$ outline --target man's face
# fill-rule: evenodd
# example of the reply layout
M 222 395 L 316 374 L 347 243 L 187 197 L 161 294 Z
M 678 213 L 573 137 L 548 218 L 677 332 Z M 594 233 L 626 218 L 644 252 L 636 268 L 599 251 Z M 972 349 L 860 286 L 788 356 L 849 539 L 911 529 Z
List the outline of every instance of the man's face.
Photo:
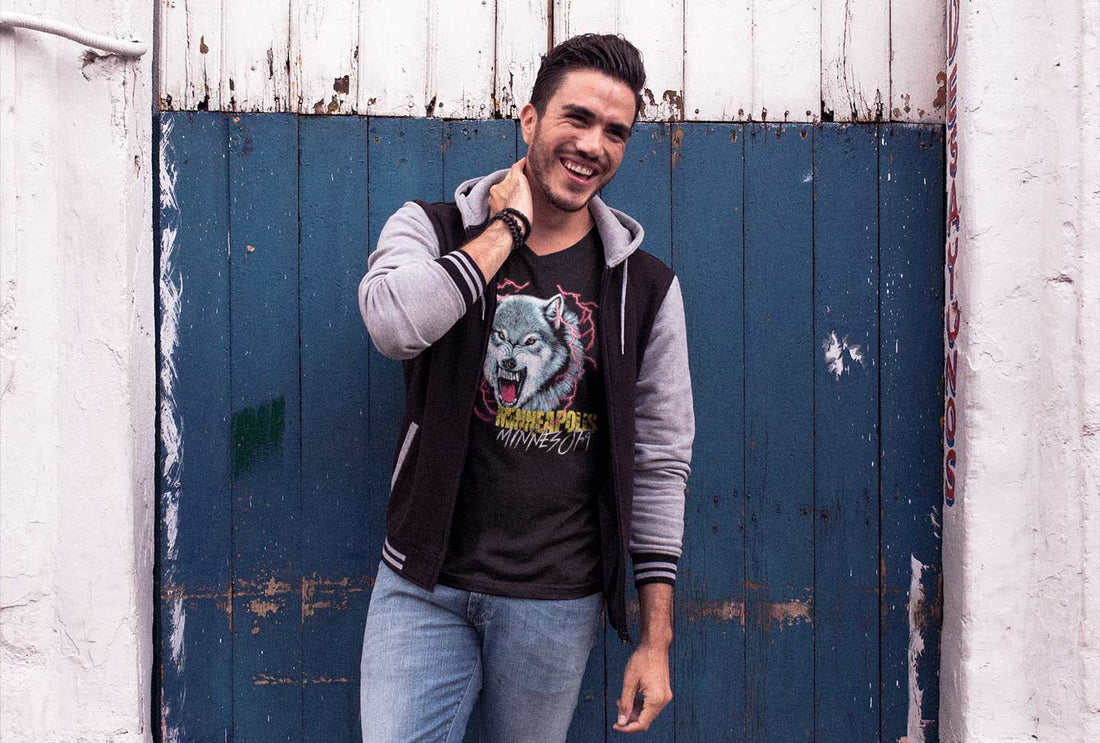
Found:
M 574 70 L 565 74 L 557 90 L 546 104 L 541 116 L 529 102 L 523 109 L 520 116 L 523 137 L 528 146 L 526 171 L 533 189 L 540 189 L 550 204 L 560 210 L 574 212 L 584 208 L 592 197 L 612 178 L 621 163 L 635 113 L 635 95 L 626 84 L 595 70 Z

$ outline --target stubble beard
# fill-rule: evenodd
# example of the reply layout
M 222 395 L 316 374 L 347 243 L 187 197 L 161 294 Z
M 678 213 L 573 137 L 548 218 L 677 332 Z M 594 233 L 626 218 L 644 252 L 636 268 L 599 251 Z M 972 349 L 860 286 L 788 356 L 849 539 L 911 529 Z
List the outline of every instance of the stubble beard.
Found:
M 574 213 L 586 208 L 594 195 L 600 189 L 593 189 L 592 193 L 579 204 L 572 201 L 567 201 L 556 194 L 550 184 L 549 172 L 557 165 L 557 156 L 553 151 L 543 152 L 544 148 L 540 146 L 540 133 L 537 125 L 528 153 L 528 163 L 531 167 L 534 184 L 551 206 L 563 212 Z

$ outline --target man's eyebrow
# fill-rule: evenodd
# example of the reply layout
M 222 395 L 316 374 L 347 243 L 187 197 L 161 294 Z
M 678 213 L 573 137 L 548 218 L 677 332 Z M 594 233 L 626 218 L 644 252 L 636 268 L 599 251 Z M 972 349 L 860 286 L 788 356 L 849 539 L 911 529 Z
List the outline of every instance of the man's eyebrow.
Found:
M 574 104 L 564 104 L 562 107 L 565 112 L 578 114 L 589 119 L 594 118 L 594 113 L 585 107 Z
M 595 118 L 595 114 L 590 110 L 582 106 L 575 104 L 564 104 L 562 107 L 563 112 L 570 114 L 576 114 L 588 120 Z M 623 139 L 628 139 L 631 133 L 631 127 L 624 124 L 612 122 L 608 125 L 608 129 L 617 136 Z

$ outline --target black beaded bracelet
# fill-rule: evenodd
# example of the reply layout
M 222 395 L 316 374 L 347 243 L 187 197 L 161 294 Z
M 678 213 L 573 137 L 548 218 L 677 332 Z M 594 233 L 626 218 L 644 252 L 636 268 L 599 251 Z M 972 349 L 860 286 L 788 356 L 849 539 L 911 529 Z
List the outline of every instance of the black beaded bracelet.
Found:
M 532 228 L 529 220 L 523 212 L 517 209 L 510 207 L 505 207 L 500 211 L 508 213 L 513 215 L 521 221 L 524 227 L 524 231 L 522 236 L 524 241 L 529 237 Z
M 517 218 L 512 212 L 517 210 L 510 210 L 506 208 L 491 216 L 489 221 L 500 219 L 509 229 L 512 236 L 512 250 L 514 251 L 523 245 L 525 239 L 524 230 Z

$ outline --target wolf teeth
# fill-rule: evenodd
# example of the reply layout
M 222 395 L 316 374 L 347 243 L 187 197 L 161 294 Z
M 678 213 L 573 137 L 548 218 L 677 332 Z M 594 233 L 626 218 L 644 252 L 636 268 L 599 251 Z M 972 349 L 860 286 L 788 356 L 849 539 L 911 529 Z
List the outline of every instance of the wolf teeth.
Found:
M 506 370 L 500 370 L 500 377 L 507 380 L 511 381 L 518 382 L 520 378 L 519 374 L 515 372 L 510 372 Z

